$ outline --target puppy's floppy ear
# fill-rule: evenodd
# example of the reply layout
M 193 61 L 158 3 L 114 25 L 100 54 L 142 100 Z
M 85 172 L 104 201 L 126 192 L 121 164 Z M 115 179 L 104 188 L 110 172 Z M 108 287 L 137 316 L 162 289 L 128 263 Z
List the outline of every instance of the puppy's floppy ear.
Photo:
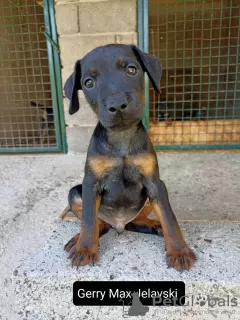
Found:
M 67 80 L 64 86 L 64 90 L 67 97 L 70 101 L 69 110 L 69 114 L 71 114 L 71 115 L 75 113 L 79 110 L 79 106 L 78 91 L 82 89 L 81 84 L 81 60 L 78 60 L 75 65 L 74 70 L 74 71 L 71 75 Z
M 156 57 L 143 52 L 134 45 L 131 45 L 132 49 L 134 53 L 144 72 L 146 72 L 155 90 L 159 93 L 160 93 L 160 89 L 159 85 L 162 73 L 162 66 L 160 60 Z

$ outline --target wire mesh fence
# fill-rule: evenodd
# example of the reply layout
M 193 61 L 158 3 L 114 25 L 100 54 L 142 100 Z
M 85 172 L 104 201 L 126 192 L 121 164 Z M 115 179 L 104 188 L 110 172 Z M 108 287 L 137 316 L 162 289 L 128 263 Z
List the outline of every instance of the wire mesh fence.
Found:
M 161 81 L 161 95 L 156 95 L 150 87 L 150 136 L 155 146 L 186 146 L 197 145 L 227 147 L 233 146 L 240 147 L 240 76 L 239 72 L 240 56 L 240 9 L 239 0 L 213 0 L 197 1 L 149 0 L 149 52 L 159 57 L 163 64 L 163 75 Z
M 2 0 L 0 3 L 0 150 L 15 148 L 13 149 L 29 148 L 29 152 L 34 147 L 44 148 L 56 147 L 56 135 L 51 93 L 51 89 L 48 62 L 48 55 L 46 41 L 44 34 L 44 16 L 43 1 L 19 0 Z

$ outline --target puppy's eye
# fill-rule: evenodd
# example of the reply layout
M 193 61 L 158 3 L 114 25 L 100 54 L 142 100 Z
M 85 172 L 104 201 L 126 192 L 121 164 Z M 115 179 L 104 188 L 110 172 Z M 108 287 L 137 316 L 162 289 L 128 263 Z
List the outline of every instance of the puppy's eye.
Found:
M 90 79 L 85 80 L 84 84 L 86 88 L 92 88 L 94 85 L 94 81 L 93 80 L 89 78 Z
M 128 66 L 127 69 L 127 74 L 130 76 L 134 76 L 137 72 L 137 68 L 134 66 Z

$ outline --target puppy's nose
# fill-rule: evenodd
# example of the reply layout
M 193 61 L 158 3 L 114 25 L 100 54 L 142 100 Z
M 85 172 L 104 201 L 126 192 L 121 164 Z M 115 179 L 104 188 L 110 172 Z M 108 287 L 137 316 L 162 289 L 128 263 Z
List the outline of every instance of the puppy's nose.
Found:
M 127 107 L 127 104 L 123 104 L 115 106 L 110 106 L 108 107 L 108 111 L 112 114 L 114 114 L 118 112 L 122 112 L 126 111 Z

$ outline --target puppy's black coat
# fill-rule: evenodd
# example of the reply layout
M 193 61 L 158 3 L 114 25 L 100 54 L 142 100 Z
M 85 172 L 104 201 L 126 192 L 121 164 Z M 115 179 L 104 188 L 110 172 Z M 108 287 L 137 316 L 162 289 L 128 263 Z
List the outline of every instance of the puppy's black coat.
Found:
M 147 74 L 154 88 L 158 93 L 162 69 L 160 61 L 155 57 L 143 52 L 133 45 L 109 45 L 95 48 L 82 59 L 76 62 L 74 72 L 68 79 L 64 87 L 65 93 L 70 101 L 69 113 L 73 114 L 79 110 L 78 90 L 82 90 L 93 111 L 97 114 L 99 121 L 92 136 L 88 150 L 83 183 L 71 189 L 69 193 L 69 203 L 74 213 L 81 221 L 81 232 L 69 241 L 65 248 L 69 253 L 73 265 L 80 266 L 96 262 L 98 255 L 99 237 L 113 227 L 119 232 L 125 230 L 156 234 L 163 234 L 165 241 L 167 265 L 181 271 L 185 269 L 189 270 L 195 261 L 195 255 L 185 242 L 176 219 L 169 202 L 166 187 L 159 177 L 159 172 L 156 154 L 146 131 L 141 121 L 144 109 L 144 72 Z M 156 213 L 158 220 L 151 220 L 147 217 L 152 210 Z

